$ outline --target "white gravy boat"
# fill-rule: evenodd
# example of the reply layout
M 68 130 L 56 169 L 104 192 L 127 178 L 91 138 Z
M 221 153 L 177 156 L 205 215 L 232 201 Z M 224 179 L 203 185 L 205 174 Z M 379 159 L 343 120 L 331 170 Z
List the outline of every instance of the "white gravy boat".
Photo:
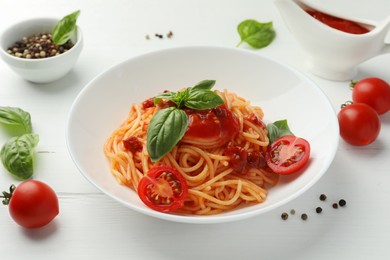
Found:
M 278 7 L 279 11 L 287 26 L 291 32 L 307 54 L 306 64 L 310 72 L 326 79 L 333 80 L 350 80 L 356 73 L 356 69 L 357 65 L 375 56 L 390 52 L 390 44 L 384 42 L 387 33 L 390 26 L 390 16 L 381 22 L 377 22 L 359 19 L 352 19 L 348 17 L 338 15 L 334 15 L 310 6 L 302 0 L 274 0 L 275 5 Z M 323 13 L 343 19 L 355 22 L 370 30 L 367 34 L 351 34 L 333 28 L 317 20 L 304 10 L 316 10 Z

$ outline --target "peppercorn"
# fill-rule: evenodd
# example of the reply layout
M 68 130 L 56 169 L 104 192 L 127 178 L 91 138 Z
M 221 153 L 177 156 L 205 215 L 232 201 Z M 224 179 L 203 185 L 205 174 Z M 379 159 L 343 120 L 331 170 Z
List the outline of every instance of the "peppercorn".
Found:
M 342 198 L 339 202 L 339 206 L 344 207 L 346 205 L 346 201 L 343 199 Z
M 303 220 L 307 220 L 308 216 L 306 213 L 303 213 L 301 216 L 302 221 Z
M 281 218 L 284 220 L 287 220 L 288 218 L 288 214 L 285 212 L 281 214 Z
M 319 198 L 321 201 L 325 201 L 327 198 L 328 197 L 324 194 L 321 194 Z
M 295 209 L 291 209 L 290 212 L 291 215 L 294 215 L 295 213 Z
M 317 207 L 316 209 L 316 213 L 318 213 L 318 214 L 322 212 L 322 208 L 321 207 Z
M 337 203 L 333 203 L 332 206 L 335 210 L 336 209 L 338 208 L 338 204 Z
M 51 40 L 51 34 L 47 33 L 39 33 L 41 34 L 36 34 L 29 36 L 24 36 L 21 40 L 17 41 L 10 47 L 6 50 L 9 54 L 19 58 L 32 59 L 40 59 L 55 56 L 65 52 L 72 48 L 74 44 L 70 40 L 64 44 L 60 46 L 55 45 Z

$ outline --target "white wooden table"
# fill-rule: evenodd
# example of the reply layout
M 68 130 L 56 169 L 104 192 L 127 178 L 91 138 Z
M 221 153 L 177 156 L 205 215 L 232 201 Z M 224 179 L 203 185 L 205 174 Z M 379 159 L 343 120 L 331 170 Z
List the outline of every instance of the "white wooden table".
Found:
M 207 45 L 233 47 L 240 41 L 236 29 L 239 22 L 251 18 L 264 22 L 273 21 L 278 36 L 268 48 L 254 51 L 291 65 L 304 73 L 316 82 L 329 98 L 336 112 L 342 102 L 351 99 L 351 91 L 348 87 L 348 82 L 331 82 L 309 74 L 303 66 L 303 52 L 287 29 L 271 0 L 116 0 L 106 1 L 86 0 L 80 1 L 58 0 L 0 0 L 0 29 L 27 18 L 43 16 L 60 17 L 78 9 L 82 10 L 78 23 L 84 32 L 85 47 L 73 71 L 59 81 L 44 85 L 33 84 L 25 81 L 12 72 L 4 62 L 0 62 L 0 105 L 20 107 L 31 113 L 34 131 L 40 135 L 34 178 L 47 182 L 57 191 L 60 202 L 60 215 L 50 224 L 41 229 L 26 230 L 16 225 L 10 218 L 6 207 L 0 208 L 0 259 L 255 259 L 390 259 L 390 187 L 390 113 L 381 116 L 382 130 L 376 143 L 363 147 L 354 147 L 340 141 L 336 156 L 325 176 L 306 193 L 281 208 L 257 217 L 232 223 L 204 225 L 179 224 L 156 219 L 139 214 L 119 204 L 103 194 L 81 176 L 69 156 L 65 141 L 65 129 L 69 110 L 74 99 L 88 82 L 103 71 L 120 62 L 146 52 L 170 47 L 190 45 Z M 330 1 L 310 0 L 331 9 L 347 12 L 352 16 L 380 21 L 390 14 L 390 2 L 386 0 L 336 0 Z M 369 76 L 378 76 L 390 82 L 390 55 L 381 55 L 360 65 L 357 79 Z M 11 183 L 19 184 L 0 166 L 0 190 L 6 190 Z M 280 217 L 281 213 L 295 208 L 296 214 L 284 222 Z M 330 205 L 342 198 L 347 201 L 347 207 L 334 209 Z M 173 31 L 173 38 L 157 39 L 154 34 L 166 34 Z M 327 202 L 321 202 L 318 198 L 322 192 L 328 196 Z M 4 143 L 8 136 L 0 130 L 0 142 Z M 310 216 L 305 222 L 300 219 L 300 213 L 306 213 Z M 317 206 L 324 208 L 322 214 L 314 213 Z

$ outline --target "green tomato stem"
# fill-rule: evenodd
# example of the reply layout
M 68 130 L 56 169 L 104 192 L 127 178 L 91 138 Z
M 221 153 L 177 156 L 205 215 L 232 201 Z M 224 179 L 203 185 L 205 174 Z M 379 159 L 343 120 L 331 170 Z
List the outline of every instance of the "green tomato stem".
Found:
M 3 194 L 0 198 L 3 198 L 3 202 L 2 200 L 3 205 L 9 205 L 9 203 L 16 188 L 15 185 L 12 184 L 9 189 L 9 192 L 3 191 L 2 194 Z

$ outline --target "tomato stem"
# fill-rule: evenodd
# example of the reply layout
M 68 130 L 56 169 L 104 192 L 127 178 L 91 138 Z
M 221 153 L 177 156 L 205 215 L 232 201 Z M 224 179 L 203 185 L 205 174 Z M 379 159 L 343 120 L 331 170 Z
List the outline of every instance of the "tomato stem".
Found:
M 349 85 L 352 90 L 359 81 L 357 81 L 351 80 Z
M 341 105 L 341 109 L 342 109 L 347 106 L 353 104 L 353 101 L 347 101 Z
M 12 195 L 16 188 L 15 185 L 12 184 L 9 189 L 9 192 L 3 191 L 2 194 L 3 194 L 0 198 L 3 198 L 3 202 L 2 200 L 3 205 L 8 205 L 11 199 Z

